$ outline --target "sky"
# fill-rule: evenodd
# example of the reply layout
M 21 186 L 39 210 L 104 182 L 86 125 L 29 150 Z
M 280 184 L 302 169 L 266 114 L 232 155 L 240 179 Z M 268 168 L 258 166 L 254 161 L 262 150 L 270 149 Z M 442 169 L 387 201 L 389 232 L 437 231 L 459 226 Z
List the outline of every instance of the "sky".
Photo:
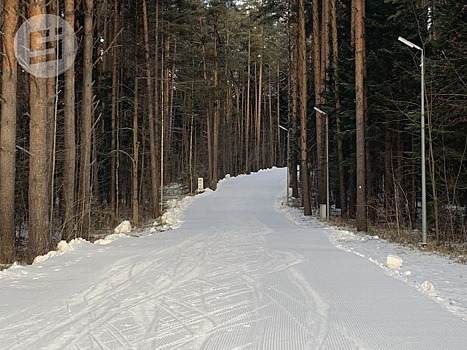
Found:
M 81 239 L 61 243 L 58 250 L 38 258 L 31 266 L 16 265 L 0 273 L 0 349 L 291 349 L 467 349 L 467 267 L 432 253 L 417 251 L 390 243 L 374 236 L 357 234 L 328 225 L 314 218 L 304 218 L 300 210 L 285 206 L 286 169 L 274 169 L 221 180 L 218 190 L 172 202 L 161 226 L 130 232 L 121 229 L 101 240 L 91 243 Z M 400 267 L 387 267 L 388 256 Z

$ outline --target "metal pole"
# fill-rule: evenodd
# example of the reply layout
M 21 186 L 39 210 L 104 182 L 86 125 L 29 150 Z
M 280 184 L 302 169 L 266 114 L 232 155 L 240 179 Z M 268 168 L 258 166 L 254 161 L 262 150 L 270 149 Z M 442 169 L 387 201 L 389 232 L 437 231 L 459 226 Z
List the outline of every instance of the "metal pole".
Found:
M 422 187 L 422 245 L 427 245 L 427 228 L 426 205 L 426 181 L 425 158 L 425 74 L 424 55 L 424 51 L 425 50 L 421 49 L 421 111 L 421 165 Z
M 422 194 L 422 245 L 427 245 L 427 228 L 426 205 L 426 184 L 425 149 L 425 76 L 424 53 L 424 49 L 418 46 L 404 38 L 400 37 L 399 36 L 398 40 L 408 46 L 416 49 L 421 52 L 421 162 Z

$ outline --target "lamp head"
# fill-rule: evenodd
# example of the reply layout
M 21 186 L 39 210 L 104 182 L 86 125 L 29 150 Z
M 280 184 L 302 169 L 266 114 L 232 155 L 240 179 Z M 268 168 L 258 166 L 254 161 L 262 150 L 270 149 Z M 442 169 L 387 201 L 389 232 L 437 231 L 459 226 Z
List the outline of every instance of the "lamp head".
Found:
M 412 48 L 414 48 L 418 50 L 423 51 L 423 49 L 422 48 L 418 46 L 406 39 L 400 36 L 398 38 L 399 41 Z
M 322 114 L 326 115 L 326 113 L 317 107 L 314 107 L 314 110 Z

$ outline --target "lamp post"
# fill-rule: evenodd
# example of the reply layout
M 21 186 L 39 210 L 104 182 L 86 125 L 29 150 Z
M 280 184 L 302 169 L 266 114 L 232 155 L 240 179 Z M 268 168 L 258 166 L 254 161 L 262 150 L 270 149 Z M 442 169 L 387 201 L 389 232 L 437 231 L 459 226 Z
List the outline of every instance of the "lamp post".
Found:
M 321 114 L 325 115 L 325 126 L 326 142 L 325 140 L 326 148 L 326 220 L 329 221 L 330 215 L 330 202 L 329 169 L 329 141 L 328 120 L 328 115 L 323 111 L 317 107 L 314 107 L 314 110 Z
M 289 176 L 290 170 L 290 129 L 284 127 L 280 125 L 279 124 L 279 128 L 287 132 L 287 190 L 287 205 L 289 205 L 289 199 L 290 181 L 290 174 Z
M 418 49 L 421 53 L 421 164 L 422 198 L 422 245 L 427 245 L 427 228 L 426 205 L 426 182 L 425 159 L 425 77 L 424 54 L 424 50 L 420 47 L 402 37 L 399 37 L 398 40 L 411 48 Z

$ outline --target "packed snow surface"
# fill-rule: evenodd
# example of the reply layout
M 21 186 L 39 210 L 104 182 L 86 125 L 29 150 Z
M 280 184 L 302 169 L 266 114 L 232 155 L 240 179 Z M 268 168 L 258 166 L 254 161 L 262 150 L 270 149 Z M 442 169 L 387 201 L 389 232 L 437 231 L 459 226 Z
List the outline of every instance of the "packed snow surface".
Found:
M 183 204 L 189 208 L 166 214 L 165 225 L 173 224 L 179 228 L 162 232 L 150 231 L 135 238 L 119 232 L 95 244 L 80 240 L 60 243 L 59 250 L 37 259 L 32 266 L 16 265 L 0 273 L 0 349 L 212 349 L 216 350 L 237 349 L 291 350 L 312 349 L 467 349 L 467 268 L 438 256 L 390 244 L 376 237 L 361 235 L 327 226 L 312 218 L 304 218 L 299 211 L 283 206 L 286 169 L 274 169 L 223 180 L 215 192 L 209 191 Z M 400 261 L 390 268 L 386 265 L 389 254 L 391 261 Z

